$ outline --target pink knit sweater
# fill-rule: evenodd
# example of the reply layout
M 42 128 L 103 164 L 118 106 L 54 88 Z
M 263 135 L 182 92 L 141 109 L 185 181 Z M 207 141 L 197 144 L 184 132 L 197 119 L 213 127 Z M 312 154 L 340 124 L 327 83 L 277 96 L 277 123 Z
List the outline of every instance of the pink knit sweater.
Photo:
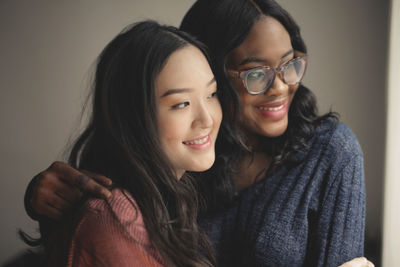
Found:
M 106 201 L 99 199 L 93 199 L 88 201 L 83 210 L 83 217 L 76 229 L 73 237 L 68 257 L 68 267 L 93 266 L 99 267 L 102 266 L 120 267 L 129 266 L 163 266 L 165 263 L 155 248 L 151 244 L 143 220 L 142 216 L 135 201 L 128 193 L 124 194 L 120 189 L 114 189 L 108 206 Z

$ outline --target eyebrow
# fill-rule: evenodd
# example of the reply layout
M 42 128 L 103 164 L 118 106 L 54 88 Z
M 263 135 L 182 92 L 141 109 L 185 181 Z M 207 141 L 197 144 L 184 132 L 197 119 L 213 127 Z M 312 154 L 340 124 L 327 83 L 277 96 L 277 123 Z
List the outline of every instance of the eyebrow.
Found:
M 216 82 L 215 75 L 207 84 L 207 86 L 209 86 L 215 82 Z
M 179 88 L 177 89 L 170 89 L 166 91 L 162 96 L 161 94 L 161 98 L 165 97 L 172 94 L 176 94 L 190 92 L 194 90 L 191 88 Z M 216 82 L 215 77 L 213 77 L 207 84 L 207 86 L 209 86 L 215 82 Z
M 193 89 L 187 88 L 182 88 L 178 89 L 170 89 L 165 92 L 161 97 L 161 98 L 164 97 L 169 96 L 167 95 L 182 93 L 193 91 Z
M 248 57 L 250 58 L 246 58 L 238 65 L 244 65 L 252 62 L 257 63 L 261 63 L 267 61 L 265 58 L 253 57 Z M 291 48 L 290 50 L 286 52 L 286 53 L 282 55 L 281 59 L 283 59 L 294 52 L 293 48 L 292 50 Z

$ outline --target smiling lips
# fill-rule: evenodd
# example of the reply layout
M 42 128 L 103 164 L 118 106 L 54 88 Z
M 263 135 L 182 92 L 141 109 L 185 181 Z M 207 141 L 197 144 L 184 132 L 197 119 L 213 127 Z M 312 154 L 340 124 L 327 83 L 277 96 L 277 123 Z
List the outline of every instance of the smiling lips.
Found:
M 211 145 L 211 139 L 209 135 L 207 135 L 196 139 L 185 141 L 183 141 L 183 144 L 188 146 L 191 148 L 199 150 L 204 150 L 210 147 Z
M 254 107 L 259 111 L 260 115 L 276 120 L 282 119 L 286 114 L 287 112 L 287 102 L 285 101 L 279 101 L 281 102 L 270 103 L 272 104 L 258 105 Z

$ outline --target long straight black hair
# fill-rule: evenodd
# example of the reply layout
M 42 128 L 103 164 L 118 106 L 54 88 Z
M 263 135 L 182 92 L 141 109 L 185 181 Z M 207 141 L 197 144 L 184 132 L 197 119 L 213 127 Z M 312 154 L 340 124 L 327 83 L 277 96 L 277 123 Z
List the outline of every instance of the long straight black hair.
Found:
M 145 21 L 126 28 L 106 46 L 98 58 L 93 85 L 93 108 L 91 118 L 86 128 L 73 147 L 68 161 L 72 167 L 101 173 L 112 179 L 114 186 L 124 189 L 132 195 L 140 208 L 150 240 L 169 266 L 210 266 L 215 263 L 211 247 L 205 235 L 197 228 L 198 202 L 195 179 L 187 175 L 178 180 L 175 175 L 160 143 L 157 124 L 157 112 L 155 92 L 155 81 L 159 73 L 171 54 L 178 50 L 190 45 L 198 47 L 208 59 L 204 46 L 189 35 L 173 27 L 160 25 L 153 21 Z
M 279 21 L 289 33 L 293 49 L 302 53 L 307 53 L 307 48 L 300 34 L 300 29 L 289 13 L 285 10 L 274 0 L 197 0 L 183 18 L 180 29 L 193 35 L 208 46 L 214 69 L 219 89 L 234 98 L 230 107 L 230 112 L 235 115 L 233 124 L 238 123 L 237 115 L 240 110 L 240 97 L 232 86 L 225 69 L 227 55 L 244 41 L 254 24 L 263 16 L 270 16 Z M 307 141 L 313 136 L 316 126 L 326 119 L 337 120 L 337 113 L 330 112 L 322 116 L 318 115 L 316 100 L 314 94 L 301 83 L 296 92 L 289 110 L 289 118 L 288 127 L 283 135 L 275 138 L 265 137 L 263 144 L 268 154 L 273 158 L 269 170 L 272 171 L 283 165 L 292 164 L 296 152 L 307 149 Z M 208 206 L 217 208 L 232 197 L 233 190 L 228 190 L 233 186 L 232 177 L 232 164 L 220 164 L 217 160 L 213 168 L 207 172 L 203 182 L 209 183 L 203 186 L 205 194 L 211 201 Z M 222 137 L 228 145 L 220 146 L 216 152 L 220 158 L 225 157 L 225 163 L 234 163 L 239 158 L 238 151 L 249 150 L 246 146 L 229 145 L 229 140 Z M 219 173 L 221 177 L 216 179 L 211 174 Z M 225 187 L 225 191 L 217 189 Z

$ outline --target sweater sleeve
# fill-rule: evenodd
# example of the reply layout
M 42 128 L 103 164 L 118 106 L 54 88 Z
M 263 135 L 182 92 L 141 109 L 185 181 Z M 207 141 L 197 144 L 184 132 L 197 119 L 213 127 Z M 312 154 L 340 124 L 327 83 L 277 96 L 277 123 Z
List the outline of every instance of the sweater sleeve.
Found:
M 310 225 L 310 233 L 305 266 L 337 266 L 356 257 L 363 256 L 364 250 L 365 208 L 365 186 L 362 154 L 353 154 L 353 156 L 334 178 L 327 190 L 320 210 L 316 216 L 315 225 Z
M 29 183 L 24 196 L 24 204 L 25 210 L 29 217 L 34 220 L 38 222 L 41 218 L 42 219 L 32 208 L 30 204 L 30 201 L 32 197 L 34 187 L 40 174 L 40 173 L 33 178 L 32 179 Z
M 104 211 L 98 212 L 91 211 L 87 212 L 75 231 L 69 253 L 67 266 L 71 267 L 96 266 L 124 267 L 133 266 L 162 266 L 161 261 L 157 252 L 149 243 L 147 233 L 143 224 L 134 221 L 129 224 L 120 224 L 110 211 Z M 115 215 L 119 218 L 119 213 Z

